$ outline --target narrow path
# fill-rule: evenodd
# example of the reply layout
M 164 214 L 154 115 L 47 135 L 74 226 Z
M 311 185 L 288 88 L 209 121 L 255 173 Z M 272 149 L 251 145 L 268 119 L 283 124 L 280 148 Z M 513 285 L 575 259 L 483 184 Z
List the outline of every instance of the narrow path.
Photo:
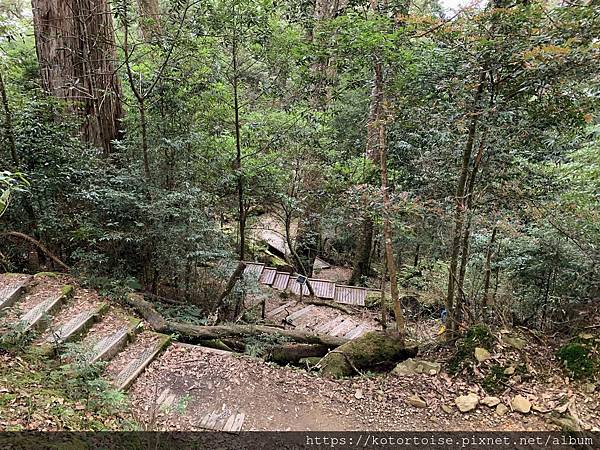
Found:
M 221 429 L 233 415 L 244 413 L 243 430 L 293 431 L 366 430 L 503 430 L 549 429 L 548 425 L 536 415 L 524 416 L 514 413 L 501 417 L 496 416 L 491 409 L 480 409 L 473 413 L 463 415 L 457 411 L 446 413 L 441 408 L 441 404 L 450 405 L 450 400 L 438 394 L 435 386 L 441 386 L 442 380 L 425 375 L 414 378 L 402 378 L 389 375 L 351 380 L 332 380 L 318 377 L 301 370 L 274 366 L 254 358 L 183 344 L 174 344 L 165 353 L 152 363 L 146 371 L 131 387 L 130 397 L 139 420 L 152 430 L 188 430 Z M 417 408 L 407 404 L 406 399 L 416 392 L 428 400 L 429 408 Z M 202 421 L 211 413 L 219 419 L 208 424 Z

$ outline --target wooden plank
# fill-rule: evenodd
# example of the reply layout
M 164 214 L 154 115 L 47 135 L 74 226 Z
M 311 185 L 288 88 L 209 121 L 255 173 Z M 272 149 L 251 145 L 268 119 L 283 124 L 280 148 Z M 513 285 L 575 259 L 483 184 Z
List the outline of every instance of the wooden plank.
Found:
M 84 311 L 56 330 L 47 338 L 47 342 L 51 343 L 60 344 L 68 341 L 81 333 L 93 323 L 97 316 L 103 313 L 106 309 L 108 305 L 101 303 L 95 308 Z
M 20 296 L 25 291 L 26 287 L 32 278 L 31 276 L 25 278 L 20 280 L 16 283 L 10 285 L 0 291 L 0 312 L 4 309 L 13 306 L 16 302 Z
M 332 330 L 328 334 L 332 336 L 336 336 L 341 335 L 345 333 L 351 328 L 355 325 L 353 321 L 349 319 L 346 319 Z
M 245 413 L 239 413 L 231 416 L 228 420 L 223 429 L 224 432 L 235 433 L 241 431 L 243 424 L 245 420 Z
M 263 270 L 263 271 L 259 279 L 260 284 L 272 285 L 275 279 L 277 273 L 277 269 L 268 267 Z
M 163 349 L 169 344 L 170 340 L 169 336 L 156 333 L 151 333 L 157 335 L 158 339 L 154 344 L 146 348 L 139 354 L 117 375 L 113 381 L 119 390 L 124 390 L 128 388 Z
M 216 428 L 216 424 L 220 414 L 220 413 L 216 411 L 212 413 L 211 414 L 205 426 L 208 429 L 214 430 Z
M 300 285 L 297 281 L 298 275 L 293 275 L 295 276 L 290 276 L 287 288 L 289 291 L 296 295 L 300 295 L 301 291 L 300 290 L 301 285 L 302 287 L 304 296 L 309 296 L 310 292 L 306 284 Z
M 95 344 L 93 351 L 93 355 L 90 360 L 90 363 L 94 363 L 103 360 L 111 359 L 123 347 L 132 331 L 129 327 L 125 327 L 104 338 Z
M 334 300 L 339 303 L 353 305 L 361 306 L 365 306 L 365 302 L 368 290 L 365 288 L 355 287 L 340 285 L 336 285 L 335 296 Z
M 310 278 L 309 281 L 310 282 L 316 297 L 327 299 L 334 299 L 336 287 L 335 283 L 327 280 L 315 279 Z
M 318 333 L 327 333 L 342 322 L 343 320 L 344 322 L 345 317 L 341 315 L 340 315 L 325 323 L 320 324 L 315 330 Z
M 286 317 L 286 322 L 291 322 L 309 313 L 310 312 L 315 309 L 315 305 L 310 305 L 297 311 Z
M 201 421 L 200 426 L 202 428 L 206 428 L 206 426 L 211 417 L 212 413 L 211 411 L 210 413 L 206 414 Z
M 347 333 L 344 336 L 345 339 L 349 339 L 350 340 L 355 339 L 362 335 L 367 329 L 367 325 L 363 324 L 362 324 L 357 327 L 351 330 Z
M 291 301 L 274 309 L 267 314 L 267 317 L 273 317 L 284 311 L 287 308 L 294 305 L 297 302 L 293 301 Z
M 277 272 L 276 276 L 272 285 L 272 287 L 278 290 L 282 291 L 286 289 L 288 285 L 290 274 L 287 272 Z
M 48 299 L 40 303 L 30 310 L 19 319 L 19 321 L 24 327 L 24 332 L 38 326 L 46 315 L 50 314 L 62 304 L 68 295 L 63 294 L 61 293 L 54 298 Z

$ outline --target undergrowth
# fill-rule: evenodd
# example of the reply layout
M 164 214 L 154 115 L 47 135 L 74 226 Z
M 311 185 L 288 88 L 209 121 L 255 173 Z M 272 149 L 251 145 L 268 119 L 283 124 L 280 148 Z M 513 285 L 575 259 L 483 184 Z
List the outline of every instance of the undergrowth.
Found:
M 448 363 L 448 371 L 453 374 L 458 373 L 466 367 L 473 361 L 475 348 L 480 347 L 487 349 L 489 352 L 492 348 L 494 343 L 494 337 L 488 327 L 482 324 L 478 324 L 470 328 L 464 337 L 457 341 L 455 353 Z
M 600 340 L 590 335 L 589 336 L 584 335 L 584 337 L 579 336 L 558 349 L 556 356 L 562 363 L 564 368 L 571 377 L 575 379 L 585 379 L 592 378 L 600 371 Z
M 5 350 L 0 350 L 0 429 L 7 431 L 36 430 L 78 430 L 82 431 L 119 430 L 133 430 L 138 428 L 125 402 L 124 394 L 111 388 L 98 376 L 101 370 L 101 365 L 90 365 L 84 362 L 83 352 L 72 347 L 69 351 L 69 362 L 65 364 L 33 352 L 16 355 Z

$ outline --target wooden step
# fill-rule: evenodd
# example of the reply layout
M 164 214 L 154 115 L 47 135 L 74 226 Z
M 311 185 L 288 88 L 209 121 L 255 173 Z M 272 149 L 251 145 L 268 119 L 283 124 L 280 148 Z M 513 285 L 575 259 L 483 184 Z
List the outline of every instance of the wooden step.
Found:
M 41 302 L 18 319 L 18 322 L 21 326 L 23 331 L 27 331 L 32 329 L 41 327 L 44 317 L 50 314 L 61 306 L 62 303 L 73 293 L 73 286 L 64 286 L 59 294 L 54 297 Z
M 224 410 L 217 410 L 210 412 L 203 417 L 200 423 L 200 428 L 206 429 L 206 430 L 221 431 L 229 433 L 238 433 L 241 429 L 245 420 L 245 413 L 241 412 L 236 412 L 230 415 L 228 415 Z
M 354 322 L 350 319 L 346 319 L 329 332 L 328 334 L 332 336 L 340 336 L 348 332 L 348 331 L 356 326 Z
M 344 338 L 347 339 L 352 340 L 357 338 L 361 336 L 367 331 L 368 331 L 368 326 L 364 324 L 361 324 L 344 335 Z
M 94 308 L 83 311 L 56 330 L 52 332 L 50 336 L 47 337 L 46 342 L 55 345 L 62 344 L 81 334 L 90 327 L 92 323 L 108 309 L 108 305 L 105 303 L 100 303 Z
M 33 277 L 28 275 L 24 276 L 8 274 L 5 274 L 4 277 L 9 279 L 14 277 L 14 282 L 10 282 L 7 286 L 0 290 L 0 313 L 5 309 L 13 306 L 26 289 L 27 285 L 29 284 Z
M 286 321 L 291 324 L 293 321 L 298 319 L 312 311 L 316 308 L 314 305 L 310 305 L 297 311 L 293 313 L 286 317 Z
M 112 383 L 117 389 L 122 390 L 127 389 L 155 358 L 170 342 L 170 336 L 146 331 L 139 334 L 136 339 L 141 341 L 145 339 L 151 339 L 152 342 L 139 348 L 135 347 L 136 343 L 135 341 L 127 347 L 122 352 L 128 361 L 115 375 L 108 375 Z M 119 357 L 114 360 L 119 360 Z M 110 365 L 108 369 L 110 372 Z
M 326 334 L 336 327 L 345 320 L 344 316 L 341 315 L 329 321 L 319 325 L 319 326 L 315 328 L 315 332 L 319 334 Z
M 269 312 L 268 311 L 267 317 L 273 317 L 284 311 L 288 308 L 292 306 L 297 302 L 294 301 L 290 301 L 276 308 Z
M 99 361 L 105 361 L 109 360 L 122 350 L 132 335 L 134 335 L 139 329 L 141 321 L 137 319 L 131 319 L 128 325 L 126 325 L 100 340 L 94 345 L 89 362 L 93 364 Z

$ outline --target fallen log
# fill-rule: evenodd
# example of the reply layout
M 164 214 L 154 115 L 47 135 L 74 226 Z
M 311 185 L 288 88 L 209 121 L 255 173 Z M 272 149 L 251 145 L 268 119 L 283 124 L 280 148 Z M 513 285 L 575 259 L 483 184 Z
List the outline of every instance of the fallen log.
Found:
M 380 331 L 373 331 L 366 334 L 357 339 L 348 342 L 340 346 L 323 357 L 317 366 L 321 368 L 323 374 L 337 378 L 361 373 L 362 370 L 378 370 L 389 369 L 405 359 L 416 356 L 418 352 L 418 347 L 406 347 L 404 341 L 397 334 Z
M 219 340 L 226 338 L 257 335 L 262 334 L 280 335 L 296 342 L 310 344 L 320 344 L 332 348 L 336 348 L 346 343 L 347 339 L 326 335 L 319 335 L 296 330 L 289 330 L 261 325 L 227 325 L 201 326 L 172 321 L 168 321 L 153 308 L 152 304 L 145 300 L 138 294 L 131 294 L 126 297 L 127 303 L 137 311 L 150 325 L 157 332 L 169 334 L 178 334 L 180 341 L 195 344 L 210 340 Z
M 326 355 L 330 349 L 328 345 L 316 344 L 287 343 L 271 348 L 269 352 L 268 360 L 281 365 L 292 364 L 298 364 L 302 358 L 318 357 L 322 357 Z

